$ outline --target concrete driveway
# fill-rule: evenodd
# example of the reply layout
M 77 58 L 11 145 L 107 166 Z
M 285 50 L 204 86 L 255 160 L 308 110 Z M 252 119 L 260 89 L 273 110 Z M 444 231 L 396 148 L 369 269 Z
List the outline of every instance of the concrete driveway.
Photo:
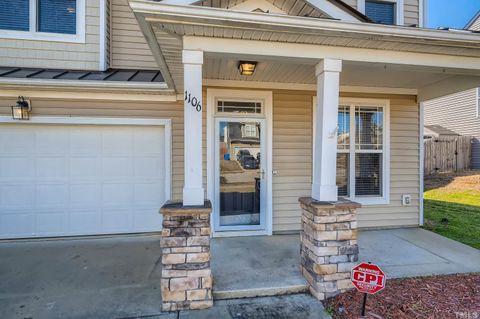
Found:
M 1 319 L 18 318 L 97 318 L 133 318 L 143 316 L 156 316 L 160 314 L 160 298 L 159 283 L 161 274 L 160 259 L 159 236 L 108 237 L 106 238 L 36 241 L 4 242 L 0 243 L 0 299 Z M 176 318 L 176 314 L 168 314 L 160 318 Z

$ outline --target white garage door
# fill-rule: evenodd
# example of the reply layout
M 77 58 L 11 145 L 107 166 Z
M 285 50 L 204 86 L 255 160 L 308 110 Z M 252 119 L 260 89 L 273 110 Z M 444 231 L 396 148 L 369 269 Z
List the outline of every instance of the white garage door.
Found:
M 145 232 L 161 230 L 161 217 L 158 212 L 165 199 L 165 180 L 166 176 L 165 161 L 165 128 L 161 126 L 121 126 L 26 124 L 0 124 L 0 238 L 16 238 Z

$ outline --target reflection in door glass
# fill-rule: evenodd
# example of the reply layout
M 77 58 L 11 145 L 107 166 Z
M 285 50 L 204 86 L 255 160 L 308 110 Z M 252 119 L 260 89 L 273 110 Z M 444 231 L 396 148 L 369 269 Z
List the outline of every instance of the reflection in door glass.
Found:
M 220 226 L 227 226 L 250 225 L 260 225 L 260 162 L 261 158 L 260 149 L 260 124 L 253 122 L 219 122 L 220 186 Z

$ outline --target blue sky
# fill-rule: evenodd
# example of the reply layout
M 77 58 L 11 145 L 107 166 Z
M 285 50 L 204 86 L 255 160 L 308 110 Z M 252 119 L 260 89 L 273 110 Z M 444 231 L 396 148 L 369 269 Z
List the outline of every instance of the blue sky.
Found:
M 470 20 L 480 8 L 480 0 L 428 0 L 428 8 L 427 27 L 432 28 L 442 27 L 459 28 L 463 28 Z

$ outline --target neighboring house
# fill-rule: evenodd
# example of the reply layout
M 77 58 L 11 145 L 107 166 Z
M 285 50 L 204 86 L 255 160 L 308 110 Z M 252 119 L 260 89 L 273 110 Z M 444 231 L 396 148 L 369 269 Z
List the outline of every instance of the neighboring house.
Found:
M 472 145 L 472 155 L 471 168 L 480 170 L 480 93 L 479 95 L 480 88 L 473 88 L 468 90 L 447 95 L 424 103 L 424 120 L 426 125 L 439 125 L 445 128 L 456 132 L 461 135 L 469 136 L 473 136 Z M 469 23 L 465 27 L 466 30 L 470 30 L 480 32 L 480 10 Z
M 461 135 L 451 130 L 445 128 L 439 125 L 425 125 L 424 128 L 424 138 L 428 139 L 428 138 L 449 137 L 453 137 Z
M 298 0 L 194 1 L 182 0 L 149 1 L 133 0 L 3 0 L 0 4 L 0 220 L 0 238 L 41 237 L 159 231 L 162 226 L 158 209 L 169 199 L 183 199 L 185 205 L 199 205 L 208 197 L 214 206 L 212 226 L 214 235 L 265 234 L 300 231 L 301 213 L 297 198 L 307 195 L 321 201 L 337 201 L 338 195 L 363 204 L 358 213 L 359 227 L 385 227 L 418 226 L 422 221 L 421 209 L 420 146 L 422 140 L 419 102 L 448 94 L 480 86 L 480 34 L 423 28 L 424 1 L 412 0 Z M 248 220 L 234 217 L 236 209 L 222 210 L 226 203 L 220 203 L 220 167 L 224 159 L 236 160 L 236 154 L 220 157 L 230 151 L 221 135 L 222 122 L 245 124 L 242 138 L 254 137 L 259 168 L 229 167 L 233 173 L 242 169 L 250 175 L 247 200 L 254 211 Z M 221 104 L 243 103 L 242 111 L 220 108 Z M 411 195 L 411 202 L 402 202 L 402 195 Z M 19 108 L 12 117 L 12 105 Z M 28 115 L 28 120 L 13 119 Z M 27 99 L 28 108 L 19 97 Z

